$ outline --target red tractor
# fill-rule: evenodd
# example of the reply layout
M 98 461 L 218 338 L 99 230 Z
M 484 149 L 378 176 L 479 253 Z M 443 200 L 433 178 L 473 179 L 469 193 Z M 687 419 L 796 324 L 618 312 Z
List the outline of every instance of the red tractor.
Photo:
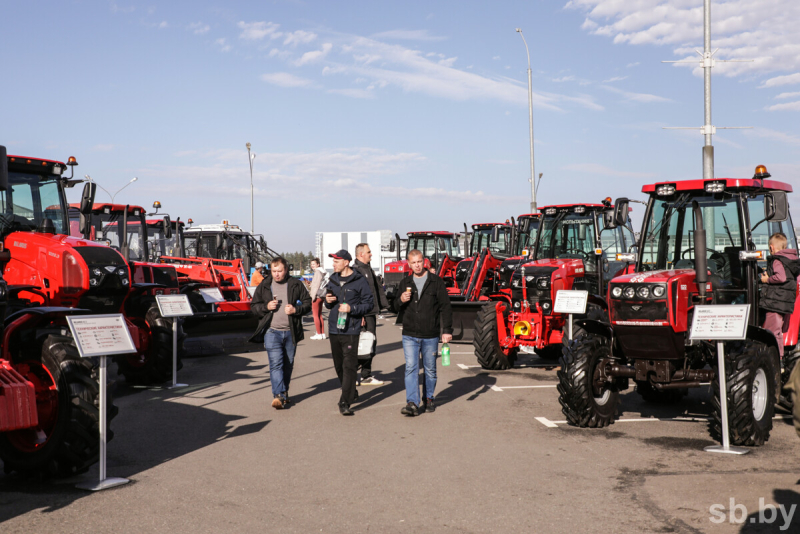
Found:
M 614 212 L 609 198 L 603 204 L 575 204 L 541 207 L 542 217 L 530 261 L 523 258 L 517 260 L 510 277 L 510 291 L 500 291 L 487 295 L 490 301 L 482 306 L 475 321 L 474 344 L 476 355 L 481 366 L 487 369 L 506 369 L 513 366 L 520 347 L 529 347 L 543 358 L 553 360 L 559 357 L 567 323 L 567 315 L 553 313 L 552 308 L 556 293 L 562 289 L 571 290 L 580 289 L 589 291 L 590 301 L 586 316 L 599 319 L 606 315 L 606 283 L 626 267 L 626 263 L 618 261 L 617 254 L 624 253 L 633 242 L 633 232 L 625 225 L 610 227 L 604 226 L 604 219 Z
M 61 177 L 67 166 L 55 161 L 6 155 L 5 147 L 0 146 L 0 266 L 6 278 L 0 281 L 0 316 L 4 317 L 0 351 L 0 454 L 5 472 L 37 473 L 46 476 L 69 476 L 86 471 L 99 457 L 99 388 L 92 360 L 80 357 L 65 318 L 68 314 L 85 314 L 88 310 L 63 307 L 59 296 L 80 300 L 89 271 L 79 271 L 78 259 L 105 247 L 67 237 L 68 229 L 63 188 L 77 183 Z M 43 301 L 44 305 L 19 306 L 20 293 L 26 293 Z M 109 420 L 116 415 L 117 410 L 109 399 L 107 412 Z M 14 303 L 16 312 L 8 311 L 9 303 Z M 117 263 L 103 263 L 117 270 Z
M 455 267 L 460 260 L 457 253 L 458 249 L 458 241 L 453 233 L 440 231 L 432 232 L 411 232 L 407 234 L 408 240 L 407 247 L 408 251 L 416 249 L 422 252 L 425 262 L 425 267 L 436 269 L 442 276 L 454 278 L 455 274 Z M 401 258 L 400 236 L 396 235 L 396 245 L 397 259 L 393 262 L 386 263 L 384 267 L 384 282 L 387 298 L 391 302 L 397 294 L 398 286 L 401 280 L 411 272 L 406 259 Z M 444 262 L 446 265 L 443 270 L 439 268 Z
M 780 231 L 788 237 L 788 248 L 798 248 L 786 198 L 792 186 L 770 179 L 765 167 L 758 166 L 753 179 L 713 179 L 676 181 L 647 185 L 641 190 L 649 196 L 635 263 L 635 272 L 611 279 L 609 286 L 609 318 L 590 317 L 580 323 L 580 331 L 573 341 L 564 345 L 558 388 L 563 411 L 569 422 L 581 427 L 602 427 L 614 422 L 620 402 L 620 391 L 627 389 L 631 378 L 644 401 L 675 402 L 689 389 L 713 381 L 713 431 L 720 436 L 721 420 L 716 343 L 688 338 L 695 305 L 706 304 L 751 304 L 746 340 L 725 342 L 727 401 L 731 444 L 757 446 L 769 440 L 775 403 L 780 393 L 781 371 L 778 342 L 785 348 L 784 367 L 788 372 L 799 355 L 800 305 L 795 304 L 789 331 L 780 340 L 762 328 L 763 312 L 759 310 L 759 270 L 766 265 L 769 236 Z M 627 215 L 626 202 L 618 202 L 613 219 L 623 224 Z
M 170 379 L 172 374 L 172 356 L 173 319 L 162 317 L 155 299 L 156 295 L 181 293 L 176 268 L 171 265 L 149 262 L 150 255 L 146 214 L 142 206 L 102 203 L 94 203 L 84 225 L 79 230 L 84 239 L 89 239 L 106 245 L 118 252 L 124 258 L 131 273 L 131 282 L 127 287 L 129 294 L 122 309 L 129 323 L 135 324 L 140 336 L 139 353 L 115 356 L 119 371 L 129 383 L 142 384 L 159 383 Z M 106 279 L 103 267 L 94 267 L 88 284 L 99 289 L 102 284 L 114 283 Z M 179 319 L 178 332 L 178 369 L 182 367 L 183 346 L 186 337 Z M 73 224 L 77 218 L 80 227 L 80 204 L 72 204 L 69 209 Z M 171 222 L 167 216 L 159 222 L 162 234 L 171 233 Z
M 448 293 L 455 296 L 462 295 L 468 284 L 472 269 L 480 252 L 487 248 L 496 257 L 509 257 L 512 252 L 512 245 L 513 229 L 512 224 L 508 223 L 493 223 L 473 224 L 471 234 L 464 233 L 469 236 L 468 247 L 465 242 L 465 257 L 458 262 L 452 270 L 454 275 L 450 280 L 446 279 L 448 287 Z M 443 273 L 448 271 L 447 267 L 443 262 L 439 270 Z M 496 226 L 499 230 L 495 231 Z

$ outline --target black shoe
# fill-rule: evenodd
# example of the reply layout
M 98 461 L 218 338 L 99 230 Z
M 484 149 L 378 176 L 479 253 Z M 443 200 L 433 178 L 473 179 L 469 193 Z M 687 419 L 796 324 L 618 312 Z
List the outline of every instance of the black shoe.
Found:
M 401 414 L 409 416 L 415 416 L 419 415 L 419 410 L 417 405 L 413 402 L 409 402 L 406 406 L 401 409 Z
M 433 398 L 429 398 L 425 400 L 425 404 L 424 404 L 426 413 L 427 412 L 431 412 L 431 413 L 435 412 L 436 407 Z
M 354 415 L 354 413 L 348 405 L 344 403 L 340 403 L 339 406 L 340 413 L 345 416 L 350 416 Z
M 357 390 L 355 390 L 354 397 L 354 402 L 358 401 L 359 395 Z

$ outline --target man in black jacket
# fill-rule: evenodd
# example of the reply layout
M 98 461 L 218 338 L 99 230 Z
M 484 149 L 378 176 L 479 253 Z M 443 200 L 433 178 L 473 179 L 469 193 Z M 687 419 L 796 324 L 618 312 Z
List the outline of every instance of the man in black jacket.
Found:
M 411 250 L 407 257 L 412 273 L 403 279 L 399 287 L 400 297 L 395 299 L 394 303 L 398 316 L 398 322 L 403 324 L 402 340 L 406 366 L 405 381 L 407 404 L 400 412 L 405 415 L 416 416 L 422 411 L 435 412 L 434 393 L 437 379 L 436 368 L 436 360 L 440 330 L 443 343 L 449 343 L 452 338 L 452 310 L 444 281 L 440 277 L 424 268 L 424 258 L 420 250 Z M 422 356 L 425 375 L 423 386 L 424 405 L 420 403 L 419 380 L 419 363 L 420 355 Z
M 361 369 L 360 385 L 384 385 L 383 381 L 379 380 L 372 375 L 372 362 L 375 355 L 377 343 L 376 329 L 377 316 L 383 308 L 389 308 L 383 286 L 379 282 L 372 269 L 370 263 L 372 255 L 369 245 L 365 243 L 360 243 L 355 248 L 356 258 L 352 268 L 361 273 L 367 280 L 372 293 L 374 304 L 373 308 L 362 320 L 363 329 L 375 335 L 369 356 L 359 356 L 359 365 Z
M 278 256 L 270 263 L 270 271 L 255 290 L 251 303 L 251 310 L 260 320 L 256 331 L 249 341 L 257 343 L 263 343 L 268 354 L 270 369 L 270 378 L 273 396 L 272 407 L 282 410 L 290 401 L 288 394 L 297 343 L 305 337 L 301 318 L 311 311 L 311 297 L 302 282 L 288 275 L 288 264 L 284 258 Z
M 329 309 L 329 337 L 334 365 L 338 377 L 342 385 L 342 393 L 338 402 L 341 415 L 353 415 L 350 405 L 355 401 L 357 394 L 355 387 L 358 362 L 357 352 L 362 318 L 373 309 L 374 303 L 367 279 L 349 266 L 352 256 L 345 250 L 341 250 L 328 256 L 333 258 L 334 273 L 330 278 L 327 288 L 328 292 L 325 301 L 325 307 Z M 342 321 L 338 321 L 342 313 Z

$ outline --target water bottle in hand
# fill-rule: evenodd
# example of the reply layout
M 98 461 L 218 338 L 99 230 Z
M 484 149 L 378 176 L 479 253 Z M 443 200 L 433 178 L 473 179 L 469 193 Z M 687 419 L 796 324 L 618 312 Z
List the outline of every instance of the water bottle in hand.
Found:
M 441 350 L 441 355 L 442 365 L 445 366 L 449 366 L 450 364 L 450 348 L 448 343 L 444 343 Z

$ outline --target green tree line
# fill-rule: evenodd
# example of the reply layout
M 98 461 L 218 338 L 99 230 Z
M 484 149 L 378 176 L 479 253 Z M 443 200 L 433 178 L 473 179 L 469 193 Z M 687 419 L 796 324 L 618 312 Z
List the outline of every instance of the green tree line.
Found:
M 315 256 L 310 250 L 308 253 L 298 252 L 285 252 L 281 254 L 294 269 L 303 272 L 309 269 L 310 262 Z

